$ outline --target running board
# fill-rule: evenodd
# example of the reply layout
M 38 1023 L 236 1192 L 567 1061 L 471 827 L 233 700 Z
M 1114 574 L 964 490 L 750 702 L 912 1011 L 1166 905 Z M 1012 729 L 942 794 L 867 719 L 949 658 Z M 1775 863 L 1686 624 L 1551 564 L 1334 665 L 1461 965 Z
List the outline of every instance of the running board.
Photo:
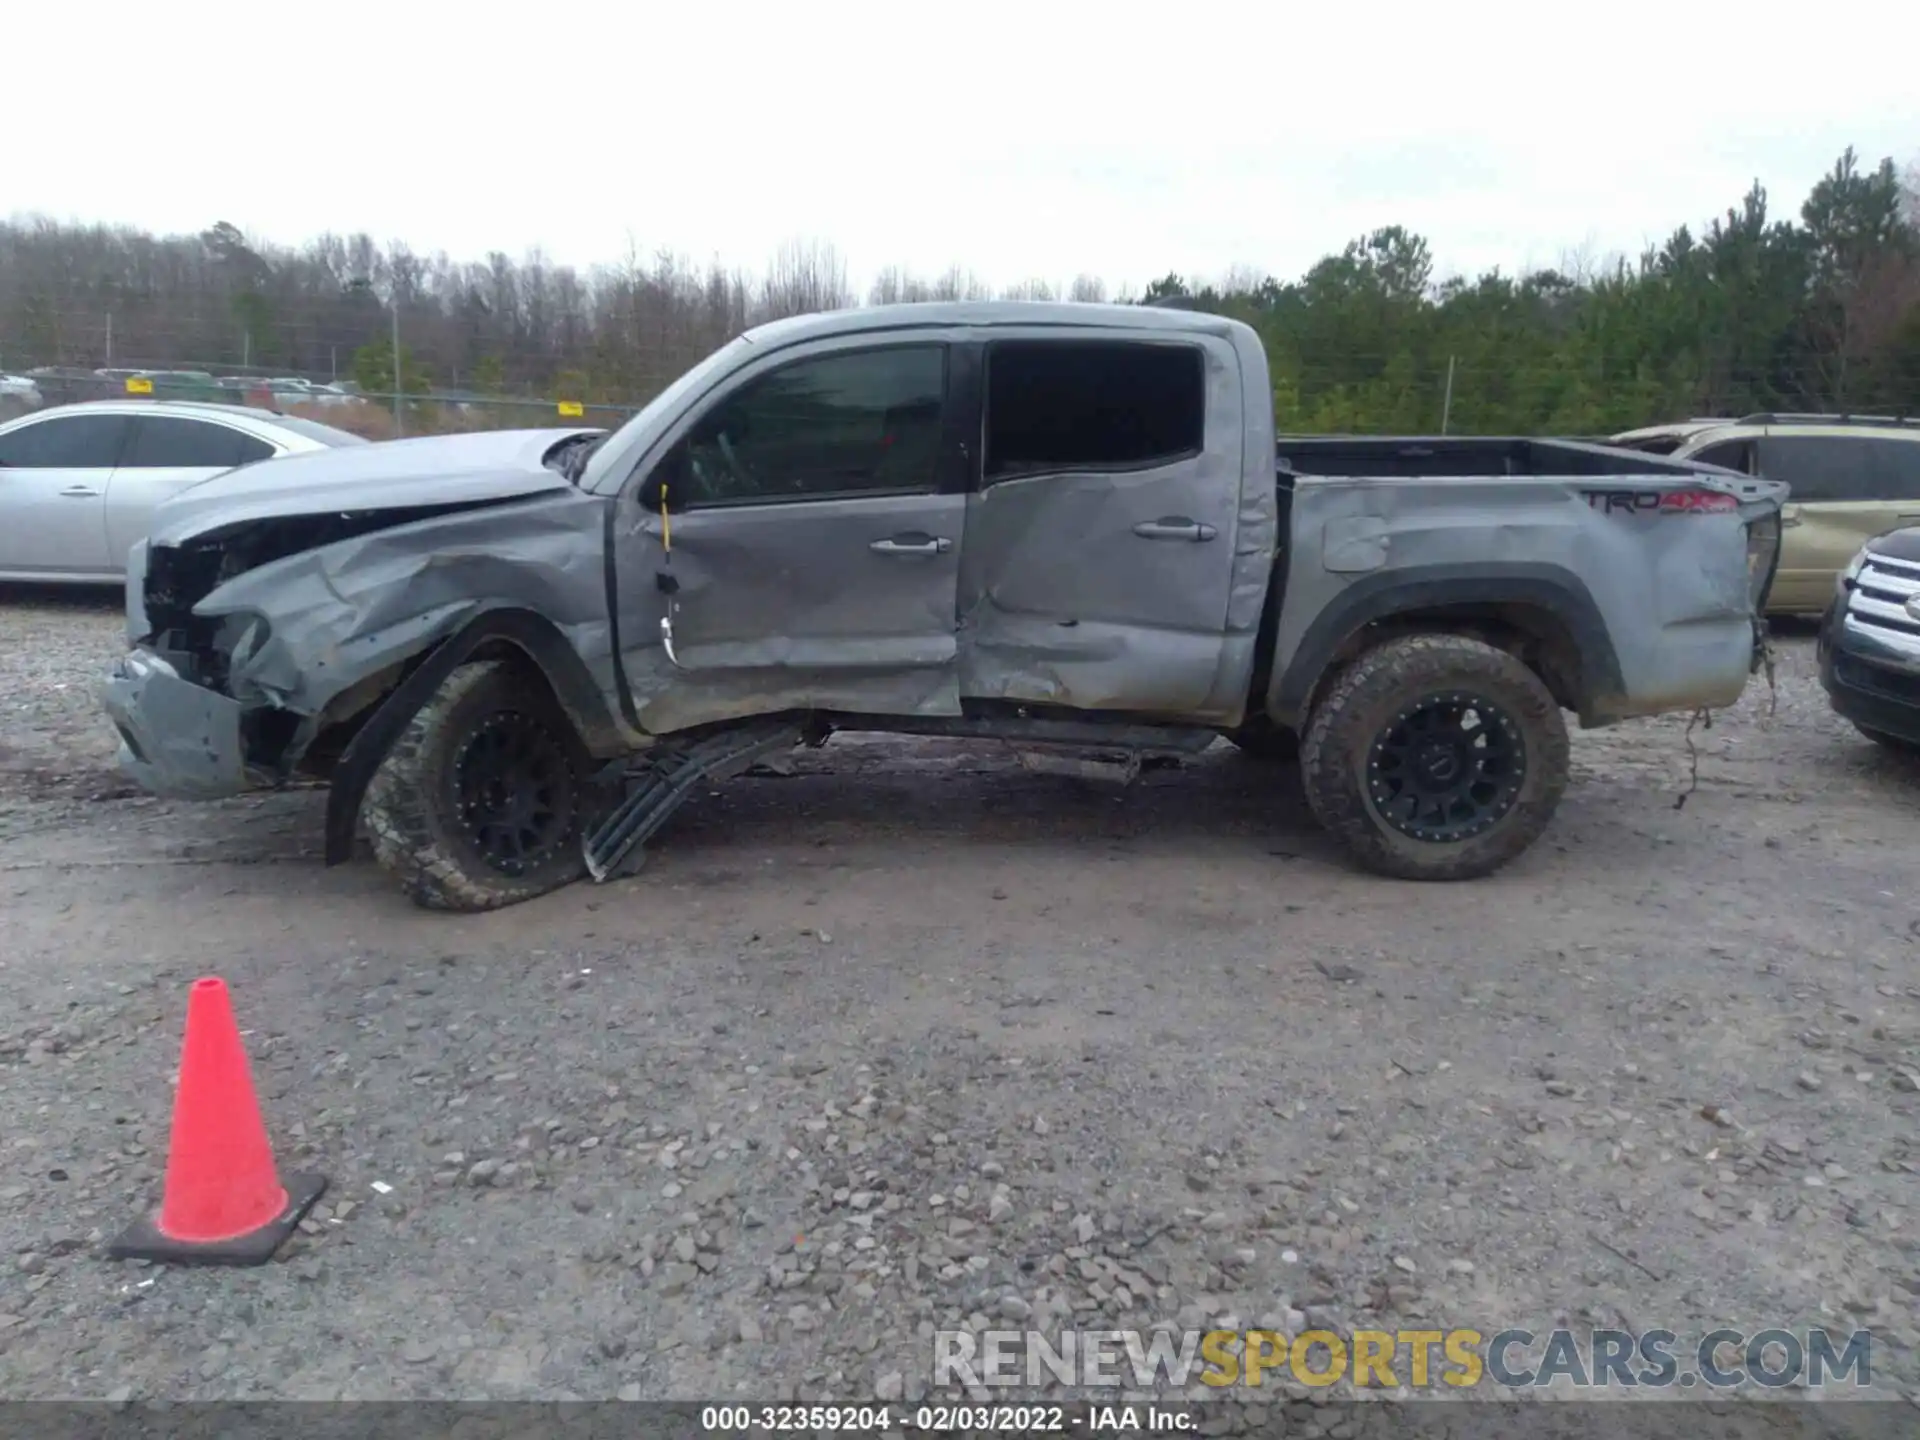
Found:
M 740 772 L 771 750 L 790 748 L 802 740 L 802 727 L 789 723 L 734 727 L 684 747 L 661 746 L 648 756 L 630 782 L 632 788 L 604 821 L 583 839 L 584 864 L 595 883 L 638 869 L 644 851 L 630 867 L 625 862 L 665 823 L 701 781 L 723 779 Z

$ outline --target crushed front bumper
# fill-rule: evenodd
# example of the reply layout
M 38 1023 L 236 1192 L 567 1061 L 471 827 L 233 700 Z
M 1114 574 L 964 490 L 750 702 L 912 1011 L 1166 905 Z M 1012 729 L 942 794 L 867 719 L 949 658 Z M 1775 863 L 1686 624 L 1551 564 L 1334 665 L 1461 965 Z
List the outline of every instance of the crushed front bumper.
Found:
M 100 698 L 120 737 L 119 766 L 126 775 L 151 793 L 170 798 L 210 799 L 257 788 L 261 782 L 250 773 L 244 757 L 242 729 L 243 707 L 233 699 L 184 679 L 166 659 L 146 649 L 136 649 L 121 659 L 100 687 Z

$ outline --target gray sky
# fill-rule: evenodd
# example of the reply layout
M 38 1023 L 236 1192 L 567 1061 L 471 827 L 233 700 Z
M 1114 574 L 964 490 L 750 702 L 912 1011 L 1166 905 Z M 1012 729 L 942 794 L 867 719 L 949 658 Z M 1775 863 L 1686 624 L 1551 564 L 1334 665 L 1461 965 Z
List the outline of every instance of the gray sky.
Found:
M 759 268 L 784 239 L 817 239 L 837 245 L 858 285 L 893 263 L 927 275 L 957 263 L 997 285 L 1091 273 L 1133 288 L 1170 269 L 1213 277 L 1237 265 L 1288 277 L 1365 229 L 1397 222 L 1428 235 L 1442 272 L 1556 264 L 1570 252 L 1628 252 L 1732 205 L 1757 175 L 1784 216 L 1849 142 L 1870 162 L 1920 157 L 1920 97 L 1910 44 L 1876 43 L 1920 28 L 1889 0 L 1826 0 L 1817 15 L 1818 46 L 1796 42 L 1805 20 L 1684 0 L 1569 8 L 1528 4 L 1077 4 L 869 4 L 840 0 L 687 8 L 609 0 L 506 7 L 344 0 L 212 10 L 97 0 L 79 10 L 23 5 L 4 25 L 12 56 L 84 54 L 84 62 L 10 65 L 4 110 L 27 142 L 9 146 L 0 200 L 8 209 L 181 232 L 226 219 L 276 242 L 358 230 L 465 258 L 541 245 L 554 259 L 584 265 L 657 248 Z

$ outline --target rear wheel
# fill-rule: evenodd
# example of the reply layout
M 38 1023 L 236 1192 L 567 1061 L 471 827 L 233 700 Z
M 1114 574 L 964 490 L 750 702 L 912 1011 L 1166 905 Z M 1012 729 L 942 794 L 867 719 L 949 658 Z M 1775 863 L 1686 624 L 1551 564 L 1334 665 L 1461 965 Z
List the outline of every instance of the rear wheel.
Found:
M 1529 848 L 1545 829 L 1565 789 L 1569 771 L 1569 742 L 1563 716 L 1551 693 L 1534 673 L 1508 653 L 1478 641 L 1455 635 L 1422 635 L 1389 641 L 1361 655 L 1334 679 L 1306 727 L 1300 754 L 1305 792 L 1315 816 L 1367 869 L 1399 878 L 1434 881 L 1476 879 L 1495 871 Z
M 411 721 L 369 784 L 362 811 L 376 857 L 415 902 L 427 908 L 457 911 L 491 910 L 538 896 L 578 878 L 584 869 L 580 840 L 587 790 L 587 756 L 569 719 L 539 678 L 503 661 L 482 661 L 459 666 Z
M 1920 742 L 1886 732 L 1860 725 L 1856 722 L 1855 727 L 1861 734 L 1878 745 L 1895 753 L 1907 756 L 1920 756 Z

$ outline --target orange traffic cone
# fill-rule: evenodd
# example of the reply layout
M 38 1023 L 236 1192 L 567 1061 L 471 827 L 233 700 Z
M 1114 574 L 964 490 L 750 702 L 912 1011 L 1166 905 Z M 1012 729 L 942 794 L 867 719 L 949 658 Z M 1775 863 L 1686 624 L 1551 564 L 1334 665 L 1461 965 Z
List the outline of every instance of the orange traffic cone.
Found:
M 157 1217 L 135 1221 L 109 1248 L 110 1256 L 199 1264 L 254 1265 L 266 1262 L 323 1192 L 327 1182 L 321 1175 L 290 1175 L 284 1185 L 278 1175 L 225 982 L 205 977 L 191 985 L 162 1206 Z

